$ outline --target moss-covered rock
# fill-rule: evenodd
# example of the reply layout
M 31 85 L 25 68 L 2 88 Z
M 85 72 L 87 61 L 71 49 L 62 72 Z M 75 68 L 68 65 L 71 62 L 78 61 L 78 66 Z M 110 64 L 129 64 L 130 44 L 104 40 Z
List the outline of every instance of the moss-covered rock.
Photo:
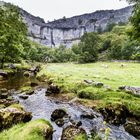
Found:
M 12 97 L 10 96 L 6 99 L 0 99 L 0 106 L 1 104 L 6 106 L 7 107 L 13 104 L 15 104 L 19 102 L 19 101 L 16 100 Z
M 111 124 L 120 125 L 125 123 L 126 122 L 126 118 L 129 116 L 129 112 L 126 106 L 120 104 L 116 104 L 112 105 L 114 104 L 110 104 L 106 106 L 107 107 L 101 108 L 99 110 L 100 112 L 103 116 L 105 121 Z
M 0 139 L 3 140 L 10 140 L 8 139 L 13 140 L 52 140 L 53 129 L 49 122 L 45 120 L 42 119 L 31 121 L 30 122 L 23 124 L 25 123 L 19 124 L 13 127 L 6 131 L 4 131 L 1 133 L 0 134 Z
M 140 116 L 134 116 L 132 117 L 127 119 L 127 121 L 125 125 L 124 126 L 125 130 L 132 135 L 139 139 L 140 139 Z
M 31 113 L 27 112 L 26 113 L 20 105 L 12 105 L 10 106 L 9 107 L 0 109 L 0 131 L 6 128 L 8 128 L 15 124 L 22 122 L 26 122 L 30 121 L 32 117 Z
M 59 94 L 60 92 L 60 87 L 57 87 L 59 86 L 52 83 L 51 86 L 50 84 L 46 92 L 46 96 L 50 94 Z
M 87 135 L 84 129 L 82 128 L 76 127 L 78 126 L 71 125 L 69 126 L 64 129 L 63 130 L 61 140 L 87 140 Z

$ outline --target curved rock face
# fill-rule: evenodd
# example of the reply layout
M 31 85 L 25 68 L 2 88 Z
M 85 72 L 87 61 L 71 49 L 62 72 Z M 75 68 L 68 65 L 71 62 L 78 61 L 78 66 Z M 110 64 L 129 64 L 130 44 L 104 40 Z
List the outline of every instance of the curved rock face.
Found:
M 29 38 L 37 42 L 50 47 L 53 47 L 61 45 L 66 45 L 67 47 L 71 47 L 73 43 L 74 44 L 77 44 L 80 40 L 81 36 L 86 32 L 96 32 L 100 29 L 99 28 L 102 30 L 105 30 L 108 23 L 118 23 L 122 22 L 123 23 L 127 23 L 130 16 L 131 16 L 132 12 L 132 7 L 131 6 L 118 10 L 107 10 L 97 11 L 93 13 L 77 16 L 70 18 L 65 18 L 54 21 L 53 22 L 45 23 L 43 19 L 34 16 L 21 9 L 21 13 L 25 22 L 28 26 L 29 36 Z

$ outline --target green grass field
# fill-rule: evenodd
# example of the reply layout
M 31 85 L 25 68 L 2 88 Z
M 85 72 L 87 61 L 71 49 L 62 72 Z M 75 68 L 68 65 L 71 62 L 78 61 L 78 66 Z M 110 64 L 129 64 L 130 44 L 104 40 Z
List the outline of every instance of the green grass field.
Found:
M 101 82 L 114 88 L 119 88 L 117 87 L 122 85 L 135 86 L 140 86 L 140 63 L 130 63 L 112 62 L 97 62 L 99 63 L 85 64 L 48 64 L 47 66 L 47 70 L 53 74 L 61 76 L 65 78 L 65 82 L 72 82 L 81 81 L 85 79 L 95 80 L 96 81 Z M 121 64 L 124 64 L 124 67 L 121 67 Z M 108 68 L 105 67 L 108 66 Z
M 98 63 L 82 64 L 65 63 L 63 64 L 46 64 L 44 65 L 42 71 L 38 74 L 41 75 L 45 73 L 48 79 L 53 81 L 53 82 L 61 87 L 63 93 L 69 93 L 75 97 L 76 96 L 82 98 L 82 100 L 84 100 L 92 102 L 92 105 L 99 107 L 102 106 L 102 107 L 107 105 L 108 104 L 125 104 L 128 108 L 131 112 L 132 111 L 137 114 L 140 114 L 140 98 L 130 94 L 123 92 L 118 92 L 117 90 L 119 86 L 140 86 L 140 63 L 122 62 L 96 62 Z M 111 90 L 107 90 L 106 88 L 102 87 L 103 88 L 98 88 L 93 85 L 91 85 L 85 84 L 84 80 L 92 80 L 97 82 L 101 82 L 110 87 L 111 87 Z M 121 66 L 123 63 L 123 67 Z

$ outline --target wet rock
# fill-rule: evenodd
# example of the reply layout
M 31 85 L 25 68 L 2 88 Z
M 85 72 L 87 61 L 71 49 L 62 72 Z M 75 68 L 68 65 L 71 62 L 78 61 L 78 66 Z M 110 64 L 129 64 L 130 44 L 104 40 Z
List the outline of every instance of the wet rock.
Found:
M 20 98 L 25 100 L 26 98 L 27 100 L 29 96 L 24 94 L 19 95 Z
M 90 113 L 85 113 L 83 114 L 79 117 L 87 119 L 91 119 L 95 118 L 94 114 Z
M 59 94 L 60 93 L 60 89 L 57 85 L 53 84 L 49 85 L 49 86 L 46 92 L 46 96 L 49 94 Z
M 64 124 L 64 119 L 58 119 L 54 122 L 60 127 L 62 127 Z
M 129 112 L 127 108 L 126 107 L 126 106 L 119 104 L 113 105 L 109 104 L 111 105 L 108 105 L 104 108 L 100 108 L 99 110 L 100 112 L 103 116 L 105 121 L 111 124 L 118 125 L 124 124 L 126 122 L 126 118 L 129 116 Z
M 63 130 L 61 138 L 61 140 L 75 140 L 77 137 L 77 139 L 81 139 L 82 136 L 82 140 L 87 140 L 87 135 L 84 129 L 82 128 L 80 128 L 76 126 L 71 125 L 69 126 L 68 126 L 64 129 Z
M 76 124 L 77 127 L 80 127 L 82 124 L 81 120 L 80 122 L 79 120 Z
M 58 120 L 56 119 L 61 119 L 65 116 L 67 115 L 66 111 L 62 109 L 56 109 L 56 110 L 52 112 L 51 116 L 51 120 L 54 121 Z
M 35 82 L 31 82 L 31 87 L 39 86 L 37 85 L 39 84 Z
M 0 109 L 0 131 L 4 129 L 8 128 L 15 124 L 22 122 L 26 122 L 30 121 L 32 117 L 31 113 L 27 112 L 26 112 L 22 109 L 18 107 L 19 108 L 13 107 L 6 107 L 8 108 Z

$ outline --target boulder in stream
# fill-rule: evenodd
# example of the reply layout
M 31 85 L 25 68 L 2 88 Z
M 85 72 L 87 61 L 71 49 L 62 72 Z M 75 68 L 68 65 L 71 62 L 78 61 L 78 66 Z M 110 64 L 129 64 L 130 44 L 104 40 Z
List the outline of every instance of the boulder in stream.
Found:
M 94 119 L 95 117 L 95 115 L 91 113 L 85 113 L 87 112 L 83 113 L 80 117 L 84 119 Z
M 88 139 L 87 136 L 86 131 L 82 128 L 72 125 L 69 126 L 65 127 L 67 128 L 64 128 L 62 133 L 61 140 L 87 140 Z
M 25 100 L 28 99 L 29 96 L 24 94 L 22 94 L 18 96 L 20 97 L 20 98 Z
M 66 112 L 64 109 L 57 109 L 53 111 L 51 115 L 51 120 L 53 121 L 57 121 L 55 120 L 61 119 L 68 114 Z
M 51 86 L 50 84 L 46 92 L 46 96 L 49 94 L 59 94 L 60 92 L 60 88 L 56 85 L 52 83 Z

